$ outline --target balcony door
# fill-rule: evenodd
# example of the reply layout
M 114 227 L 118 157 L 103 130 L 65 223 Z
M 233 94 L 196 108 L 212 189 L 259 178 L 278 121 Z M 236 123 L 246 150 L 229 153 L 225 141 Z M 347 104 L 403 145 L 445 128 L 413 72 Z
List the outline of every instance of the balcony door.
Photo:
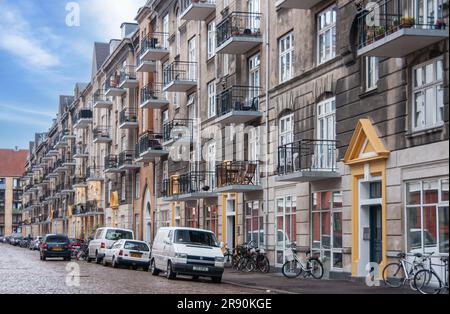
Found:
M 258 53 L 250 58 L 249 61 L 249 84 L 250 88 L 249 93 L 249 101 L 253 101 L 254 98 L 259 96 L 260 78 L 260 54 Z
M 434 25 L 436 22 L 436 20 L 442 16 L 442 6 L 438 4 L 443 0 L 413 0 L 414 10 L 414 15 L 412 15 L 416 17 L 416 23 L 425 28 L 426 28 L 430 25 Z
M 207 167 L 208 175 L 206 175 L 206 179 L 208 180 L 207 184 L 211 187 L 214 187 L 215 183 L 215 178 L 216 158 L 216 144 L 217 143 L 213 142 L 208 145 L 207 158 Z
M 192 81 L 196 80 L 196 70 L 195 66 L 196 58 L 196 41 L 195 43 L 196 38 L 194 37 L 188 41 L 188 59 L 189 63 L 188 68 L 188 79 Z
M 249 0 L 247 5 L 248 13 L 250 13 L 249 17 L 248 18 L 248 28 L 251 29 L 252 33 L 260 29 L 260 20 L 259 16 L 257 16 L 261 11 L 260 4 L 260 0 Z
M 279 119 L 279 146 L 286 146 L 286 149 L 281 149 L 279 152 L 279 164 L 282 169 L 278 169 L 285 171 L 293 167 L 293 162 L 292 158 L 293 154 L 292 149 L 293 151 L 294 133 L 294 114 L 288 114 Z
M 317 138 L 318 142 L 314 145 L 315 155 L 313 159 L 313 168 L 319 170 L 329 170 L 335 168 L 336 159 L 334 155 L 335 151 L 333 142 L 334 142 L 336 138 L 335 115 L 335 98 L 333 97 L 318 104 L 317 111 Z

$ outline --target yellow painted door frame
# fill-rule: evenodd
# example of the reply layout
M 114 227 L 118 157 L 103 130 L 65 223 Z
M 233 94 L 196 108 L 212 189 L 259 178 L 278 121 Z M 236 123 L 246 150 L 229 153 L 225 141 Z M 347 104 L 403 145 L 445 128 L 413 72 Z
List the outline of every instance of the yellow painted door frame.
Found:
M 228 246 L 227 239 L 227 217 L 228 219 L 227 212 L 227 200 L 230 199 L 234 199 L 235 201 L 235 224 L 234 241 L 236 246 L 237 244 L 238 234 L 237 232 L 238 228 L 237 229 L 238 223 L 238 193 L 223 193 L 222 196 L 222 234 L 221 239 L 222 237 L 222 242 L 227 244 Z

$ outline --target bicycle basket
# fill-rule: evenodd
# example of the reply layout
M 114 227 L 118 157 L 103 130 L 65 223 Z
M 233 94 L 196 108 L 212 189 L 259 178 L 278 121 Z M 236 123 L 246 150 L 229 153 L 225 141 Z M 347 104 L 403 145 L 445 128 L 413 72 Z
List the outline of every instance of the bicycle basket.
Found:
M 285 254 L 286 261 L 290 262 L 294 260 L 294 252 L 291 250 L 287 250 L 286 249 Z

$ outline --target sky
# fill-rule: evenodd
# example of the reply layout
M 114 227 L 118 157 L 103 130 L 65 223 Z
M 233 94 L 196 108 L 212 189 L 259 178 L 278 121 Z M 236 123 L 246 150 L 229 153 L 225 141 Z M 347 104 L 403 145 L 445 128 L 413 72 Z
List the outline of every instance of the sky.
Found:
M 0 148 L 13 148 L 17 146 L 22 149 L 27 149 L 36 132 L 46 132 L 56 116 L 59 95 L 73 95 L 75 82 L 88 82 L 90 78 L 94 42 L 108 42 L 113 38 L 121 38 L 120 25 L 124 22 L 133 22 L 139 8 L 145 4 L 146 0 L 80 0 L 76 1 L 56 0 L 0 0 Z M 79 8 L 79 24 L 75 14 Z

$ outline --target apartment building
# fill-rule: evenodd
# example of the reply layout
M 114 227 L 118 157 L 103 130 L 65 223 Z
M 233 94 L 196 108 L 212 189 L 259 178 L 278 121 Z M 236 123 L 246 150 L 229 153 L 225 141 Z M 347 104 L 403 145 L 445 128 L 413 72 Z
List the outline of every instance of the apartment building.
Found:
M 24 172 L 24 168 L 26 157 L 28 153 L 26 150 L 10 149 L 0 149 L 0 235 L 9 235 L 21 232 L 22 220 L 22 195 L 21 178 Z
M 74 166 L 60 172 L 52 186 L 59 199 L 37 204 L 43 216 L 48 212 L 52 226 L 77 237 L 89 236 L 98 225 L 133 228 L 138 238 L 151 242 L 157 229 L 162 226 L 200 227 L 211 230 L 229 247 L 251 241 L 264 248 L 272 264 L 279 267 L 284 263 L 286 247 L 295 241 L 304 255 L 309 251 L 323 259 L 329 277 L 361 277 L 367 275 L 367 265 L 385 265 L 401 252 L 433 252 L 437 255 L 448 255 L 448 119 L 448 0 L 387 0 L 379 2 L 335 0 L 236 0 L 170 1 L 150 0 L 137 12 L 136 23 L 123 23 L 121 39 L 94 45 L 92 75 L 89 84 L 76 84 L 72 105 L 63 108 L 45 140 L 51 148 L 65 127 L 62 117 L 67 110 L 69 134 L 73 136 L 68 148 L 57 149 L 59 154 L 73 154 Z M 72 192 L 61 193 L 60 188 L 72 179 Z M 63 216 L 61 227 L 52 219 L 60 208 Z M 41 157 L 34 146 L 29 166 Z

